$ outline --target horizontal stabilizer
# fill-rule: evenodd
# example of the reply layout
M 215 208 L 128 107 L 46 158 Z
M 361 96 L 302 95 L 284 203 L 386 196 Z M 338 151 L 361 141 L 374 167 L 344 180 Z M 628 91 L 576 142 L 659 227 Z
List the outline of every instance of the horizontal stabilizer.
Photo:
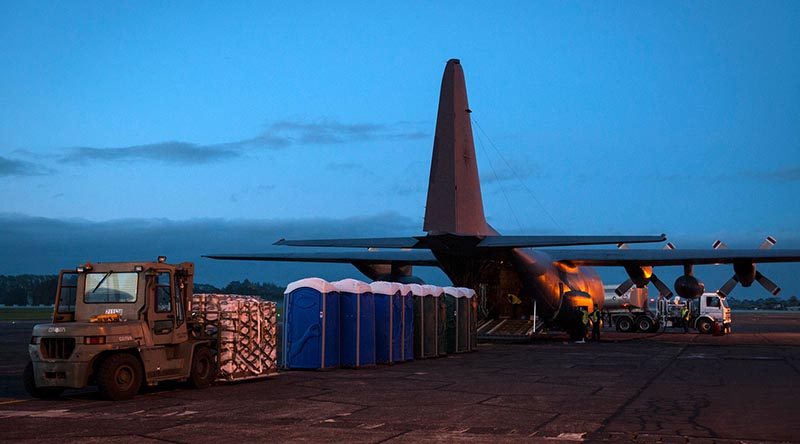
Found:
M 581 236 L 577 235 L 569 236 L 486 236 L 478 245 L 478 247 L 485 248 L 510 248 L 564 246 L 600 245 L 662 242 L 666 240 L 666 235 L 662 234 L 658 236 Z
M 281 239 L 273 244 L 275 245 L 290 246 L 317 247 L 334 247 L 357 248 L 419 248 L 420 239 L 413 237 L 388 237 L 384 238 L 364 238 L 342 239 L 293 240 Z
M 387 251 L 356 251 L 326 252 L 287 252 L 240 254 L 210 254 L 202 256 L 210 259 L 229 260 L 265 261 L 298 262 L 341 263 L 352 263 L 401 264 L 428 266 L 439 266 L 438 262 L 430 251 L 395 251 L 389 250 Z

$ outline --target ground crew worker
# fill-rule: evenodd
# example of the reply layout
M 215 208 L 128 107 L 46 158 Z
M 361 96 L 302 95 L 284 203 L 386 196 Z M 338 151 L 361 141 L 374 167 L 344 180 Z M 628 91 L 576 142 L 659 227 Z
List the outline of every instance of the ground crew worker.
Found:
M 600 327 L 602 315 L 599 309 L 595 306 L 595 310 L 591 313 L 590 318 L 592 322 L 592 335 L 591 337 L 592 341 L 598 341 L 599 343 L 600 337 Z
M 684 333 L 688 333 L 689 321 L 690 315 L 690 311 L 688 307 L 688 303 L 682 308 L 681 313 L 682 324 L 684 331 Z
M 585 308 L 579 308 L 579 326 L 578 330 L 580 334 L 579 340 L 576 341 L 576 343 L 585 343 L 585 339 L 586 337 L 589 320 L 589 314 Z

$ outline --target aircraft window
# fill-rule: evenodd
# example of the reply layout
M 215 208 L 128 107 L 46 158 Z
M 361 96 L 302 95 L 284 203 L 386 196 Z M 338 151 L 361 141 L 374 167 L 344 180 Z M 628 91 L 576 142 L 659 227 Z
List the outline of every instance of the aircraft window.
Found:
M 712 296 L 706 298 L 706 303 L 707 307 L 711 307 L 718 308 L 720 307 L 720 302 L 719 298 Z
M 156 296 L 157 300 L 156 307 L 156 312 L 171 312 L 172 310 L 171 292 L 170 281 L 170 276 L 168 272 L 158 273 L 157 280 L 157 287 Z

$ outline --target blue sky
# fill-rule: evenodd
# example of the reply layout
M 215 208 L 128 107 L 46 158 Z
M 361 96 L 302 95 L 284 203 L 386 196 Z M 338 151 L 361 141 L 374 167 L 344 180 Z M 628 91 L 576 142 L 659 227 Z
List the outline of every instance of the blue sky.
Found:
M 161 225 L 194 227 L 183 246 L 169 244 L 176 259 L 197 261 L 211 281 L 278 276 L 270 265 L 224 268 L 198 259 L 206 245 L 232 252 L 266 249 L 283 227 L 296 236 L 420 234 L 441 74 L 447 58 L 460 58 L 465 69 L 487 214 L 493 225 L 503 233 L 666 234 L 678 245 L 704 247 L 720 236 L 733 247 L 755 247 L 767 233 L 779 238 L 779 246 L 799 248 L 800 168 L 800 3 L 776 2 L 430 2 L 378 5 L 368 2 L 241 3 L 226 5 L 198 2 L 37 2 L 0 4 L 0 217 L 6 236 L 0 238 L 0 273 L 47 273 L 54 263 L 118 257 L 134 227 Z M 54 254 L 36 241 L 53 234 L 57 223 L 109 228 L 104 248 L 63 243 L 63 252 Z M 350 268 L 333 268 L 314 273 L 349 273 Z M 249 237 L 259 224 L 272 229 Z M 153 241 L 151 250 L 167 248 Z

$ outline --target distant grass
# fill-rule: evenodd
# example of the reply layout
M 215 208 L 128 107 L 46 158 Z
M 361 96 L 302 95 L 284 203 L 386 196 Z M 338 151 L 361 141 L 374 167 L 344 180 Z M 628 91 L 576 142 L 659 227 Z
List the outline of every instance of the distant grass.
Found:
M 0 307 L 0 321 L 34 320 L 42 320 L 44 321 L 52 318 L 53 308 L 49 307 Z

